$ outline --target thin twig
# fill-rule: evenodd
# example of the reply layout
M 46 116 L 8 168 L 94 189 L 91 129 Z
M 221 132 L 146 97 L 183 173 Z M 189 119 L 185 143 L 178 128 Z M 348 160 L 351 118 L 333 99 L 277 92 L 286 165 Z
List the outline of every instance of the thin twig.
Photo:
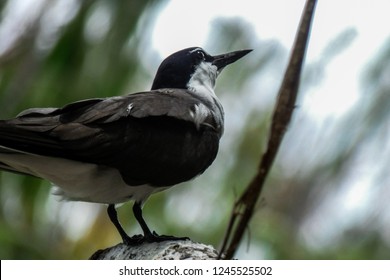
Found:
M 312 20 L 316 3 L 316 0 L 307 0 L 298 29 L 290 59 L 278 94 L 278 98 L 272 119 L 267 149 L 263 155 L 259 165 L 257 174 L 235 204 L 233 210 L 223 245 L 220 251 L 220 258 L 223 254 L 225 259 L 231 259 L 234 255 L 245 231 L 253 214 L 255 206 L 261 194 L 265 182 L 291 119 L 297 97 L 301 72 L 308 41 L 310 30 Z

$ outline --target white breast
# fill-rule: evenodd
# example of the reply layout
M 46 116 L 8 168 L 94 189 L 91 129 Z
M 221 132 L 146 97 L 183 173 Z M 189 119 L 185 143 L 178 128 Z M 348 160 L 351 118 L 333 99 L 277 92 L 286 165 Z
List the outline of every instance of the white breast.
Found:
M 95 164 L 84 163 L 70 160 L 22 153 L 16 154 L 15 153 L 7 154 L 0 154 L 0 161 L 8 165 L 21 172 L 29 174 L 46 179 L 55 185 L 53 193 L 60 196 L 64 199 L 71 200 L 91 202 L 111 204 L 123 203 L 129 200 L 135 200 L 141 202 L 147 199 L 152 193 L 164 190 L 167 187 L 161 188 L 156 188 L 148 185 L 134 186 L 130 186 L 125 183 L 117 170 L 112 168 L 99 166 Z

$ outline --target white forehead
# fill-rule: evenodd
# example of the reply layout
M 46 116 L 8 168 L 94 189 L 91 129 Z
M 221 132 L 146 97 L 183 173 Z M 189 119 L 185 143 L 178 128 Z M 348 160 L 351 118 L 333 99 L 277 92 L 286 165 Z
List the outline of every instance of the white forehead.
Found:
M 190 51 L 189 53 L 193 53 L 199 51 L 203 51 L 203 52 L 205 51 L 201 48 L 200 47 L 196 48 Z

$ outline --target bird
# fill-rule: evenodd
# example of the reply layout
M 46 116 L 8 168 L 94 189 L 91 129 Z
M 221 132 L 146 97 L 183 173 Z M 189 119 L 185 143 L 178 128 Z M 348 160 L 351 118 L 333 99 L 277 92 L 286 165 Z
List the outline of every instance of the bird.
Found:
M 94 98 L 74 102 L 59 108 L 31 108 L 23 111 L 13 118 L 0 121 L 0 170 L 37 177 L 50 181 L 53 185 L 53 194 L 70 201 L 79 201 L 106 204 L 109 218 L 117 230 L 125 244 L 132 245 L 170 240 L 179 240 L 188 238 L 157 234 L 149 228 L 142 215 L 143 205 L 150 195 L 199 176 L 210 166 L 217 156 L 220 140 L 224 130 L 224 110 L 214 90 L 217 77 L 226 66 L 233 63 L 249 53 L 251 49 L 240 50 L 213 56 L 200 47 L 192 47 L 175 52 L 162 61 L 153 80 L 151 90 L 106 98 Z M 134 200 L 132 211 L 143 232 L 130 237 L 123 228 L 117 216 L 116 205 Z

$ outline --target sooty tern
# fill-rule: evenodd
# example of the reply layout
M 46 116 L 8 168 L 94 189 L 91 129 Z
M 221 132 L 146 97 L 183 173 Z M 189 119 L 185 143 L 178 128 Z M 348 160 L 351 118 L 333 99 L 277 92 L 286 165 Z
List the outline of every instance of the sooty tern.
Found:
M 149 229 L 142 216 L 142 207 L 147 198 L 152 194 L 193 178 L 205 171 L 215 159 L 224 127 L 224 118 L 223 107 L 214 92 L 215 80 L 224 67 L 247 55 L 252 50 L 242 50 L 216 56 L 212 56 L 199 47 L 193 47 L 176 52 L 165 59 L 159 67 L 150 91 L 106 98 L 97 98 L 79 101 L 60 108 L 34 108 L 23 111 L 13 119 L 0 121 L 0 169 L 7 171 L 30 175 L 46 179 L 54 184 L 54 194 L 59 195 L 68 200 L 92 202 L 108 204 L 108 215 L 126 244 L 138 244 L 144 241 L 153 242 L 179 238 L 159 235 Z M 133 212 L 144 234 L 129 237 L 118 221 L 115 205 L 129 200 L 134 200 Z

